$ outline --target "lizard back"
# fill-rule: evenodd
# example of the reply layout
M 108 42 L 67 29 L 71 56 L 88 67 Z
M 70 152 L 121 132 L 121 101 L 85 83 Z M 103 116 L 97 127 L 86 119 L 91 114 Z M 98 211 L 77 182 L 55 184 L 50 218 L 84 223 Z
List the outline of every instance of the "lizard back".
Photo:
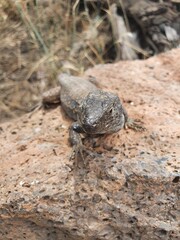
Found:
M 70 118 L 77 120 L 77 113 L 79 106 L 83 100 L 89 93 L 97 90 L 98 89 L 94 84 L 87 80 L 83 80 L 82 78 L 73 76 L 70 76 L 66 74 L 61 74 L 58 79 L 61 87 L 60 96 L 61 104 L 63 108 Z

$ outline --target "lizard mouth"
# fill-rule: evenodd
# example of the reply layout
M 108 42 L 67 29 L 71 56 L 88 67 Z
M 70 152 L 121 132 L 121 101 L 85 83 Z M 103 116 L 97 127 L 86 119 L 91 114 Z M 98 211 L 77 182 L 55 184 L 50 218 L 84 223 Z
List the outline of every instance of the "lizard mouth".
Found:
M 94 133 L 95 134 L 96 133 L 98 128 L 96 123 L 86 123 L 82 124 L 82 126 L 85 132 L 93 134 Z

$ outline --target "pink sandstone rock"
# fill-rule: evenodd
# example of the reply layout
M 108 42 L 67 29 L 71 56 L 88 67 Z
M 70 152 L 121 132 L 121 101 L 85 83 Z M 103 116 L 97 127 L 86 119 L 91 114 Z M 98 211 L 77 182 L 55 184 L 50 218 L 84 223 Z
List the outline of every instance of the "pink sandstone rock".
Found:
M 64 113 L 61 108 L 52 109 L 48 111 L 41 110 L 13 121 L 1 124 L 0 131 L 0 240 L 15 239 L 44 240 L 63 239 L 74 240 L 90 240 L 97 239 L 119 240 L 140 239 L 147 240 L 151 239 L 156 240 L 180 239 L 179 226 L 180 215 L 179 217 L 180 141 L 180 112 L 179 108 L 180 98 L 180 50 L 176 49 L 161 55 L 145 60 L 118 62 L 114 64 L 100 65 L 88 70 L 85 74 L 95 76 L 105 90 L 117 93 L 122 100 L 130 116 L 141 120 L 146 128 L 146 132 L 135 132 L 129 129 L 95 140 L 97 146 L 92 151 L 97 153 L 96 157 L 90 155 L 86 157 L 86 166 L 77 168 L 71 158 L 72 150 L 68 142 L 68 131 L 71 121 Z M 92 141 L 88 140 L 83 141 L 87 148 L 92 148 Z

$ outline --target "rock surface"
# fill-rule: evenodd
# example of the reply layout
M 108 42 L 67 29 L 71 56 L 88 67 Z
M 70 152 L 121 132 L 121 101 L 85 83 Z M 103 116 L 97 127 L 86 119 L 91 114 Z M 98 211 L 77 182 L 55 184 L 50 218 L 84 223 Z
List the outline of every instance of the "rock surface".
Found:
M 114 240 L 141 239 L 146 240 L 153 239 L 179 239 L 179 192 L 180 166 L 179 158 L 180 154 L 180 130 L 179 126 L 180 114 L 179 110 L 180 92 L 180 72 L 179 68 L 180 50 L 177 49 L 144 61 L 120 62 L 114 64 L 100 65 L 88 70 L 85 74 L 95 76 L 100 82 L 104 89 L 118 93 L 131 117 L 140 119 L 143 123 L 147 130 L 141 133 L 129 129 L 120 131 L 119 133 L 96 139 L 96 146 L 92 151 L 98 154 L 86 156 L 86 167 L 80 164 L 79 168 L 75 167 L 74 162 L 70 157 L 73 149 L 68 145 L 68 128 L 71 122 L 59 107 L 48 111 L 40 110 L 31 115 L 26 115 L 14 121 L 2 124 L 0 130 L 0 240 L 13 239 L 60 240 L 103 239 Z M 85 139 L 84 143 L 88 148 L 92 148 L 92 141 Z

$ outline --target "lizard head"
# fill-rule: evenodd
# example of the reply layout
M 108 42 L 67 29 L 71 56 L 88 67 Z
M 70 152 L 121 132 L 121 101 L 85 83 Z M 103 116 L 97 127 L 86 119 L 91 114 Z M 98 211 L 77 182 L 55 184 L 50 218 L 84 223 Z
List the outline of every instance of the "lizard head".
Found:
M 124 111 L 122 107 L 122 105 L 118 96 L 112 93 L 106 92 L 99 90 L 91 92 L 87 95 L 87 96 L 82 102 L 80 106 L 80 111 L 78 115 L 78 120 L 84 131 L 89 134 L 107 134 L 119 131 L 120 129 L 124 127 L 125 121 Z

